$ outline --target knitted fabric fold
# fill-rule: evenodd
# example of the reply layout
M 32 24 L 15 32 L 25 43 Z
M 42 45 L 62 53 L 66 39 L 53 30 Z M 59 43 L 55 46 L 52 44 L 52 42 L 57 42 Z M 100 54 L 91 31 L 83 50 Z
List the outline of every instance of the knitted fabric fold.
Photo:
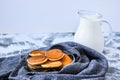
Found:
M 59 49 L 60 49 L 67 54 L 71 54 L 75 56 L 75 62 L 64 67 L 59 71 L 49 72 L 39 72 L 28 70 L 27 67 L 26 56 L 27 58 L 28 54 L 24 55 L 21 60 L 19 64 L 20 65 L 15 66 L 15 64 L 13 64 L 13 66 L 9 69 L 13 69 L 8 71 L 10 71 L 9 79 L 12 80 L 104 80 L 104 78 L 108 68 L 108 63 L 105 57 L 100 53 L 94 50 L 80 44 L 73 42 L 62 42 L 48 47 L 40 48 L 41 49 L 47 50 L 56 48 Z M 15 59 L 20 56 L 13 56 L 16 58 L 11 58 L 11 62 L 6 61 L 6 65 L 7 63 L 10 64 L 15 63 L 15 60 L 12 60 L 13 59 Z M 0 64 L 2 65 L 2 63 L 5 60 L 2 60 Z M 4 67 L 5 65 L 5 64 L 3 65 Z M 6 68 L 7 67 L 3 68 L 6 69 Z M 9 68 L 8 66 L 7 70 Z M 5 74 L 4 70 L 3 71 Z M 0 75 L 1 77 L 1 73 Z M 12 68 L 13 67 L 15 68 Z

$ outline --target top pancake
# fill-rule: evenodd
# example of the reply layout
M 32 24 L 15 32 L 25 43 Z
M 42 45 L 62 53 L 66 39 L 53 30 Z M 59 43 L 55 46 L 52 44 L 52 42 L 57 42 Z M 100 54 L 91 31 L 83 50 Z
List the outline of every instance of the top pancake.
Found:
M 56 61 L 61 59 L 61 57 L 62 59 L 64 55 L 63 52 L 59 49 L 50 49 L 52 50 L 48 50 L 45 54 L 46 57 L 51 61 Z
M 32 57 L 29 57 L 27 60 L 27 62 L 31 65 L 38 65 L 43 63 L 47 61 L 47 58 L 44 56 L 36 56 Z
M 32 56 L 39 56 L 44 55 L 46 51 L 44 50 L 35 50 L 31 51 L 29 55 Z

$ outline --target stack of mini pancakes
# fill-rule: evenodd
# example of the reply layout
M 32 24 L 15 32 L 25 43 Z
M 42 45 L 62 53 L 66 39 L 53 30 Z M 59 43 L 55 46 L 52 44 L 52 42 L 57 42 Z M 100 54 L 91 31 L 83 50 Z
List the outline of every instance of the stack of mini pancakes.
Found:
M 27 59 L 28 67 L 33 70 L 42 71 L 43 72 L 44 71 L 48 71 L 59 70 L 63 67 L 69 64 L 73 61 L 70 56 L 63 52 L 61 51 L 63 50 L 57 49 L 51 49 L 46 51 L 44 50 L 34 50 L 29 53 L 29 57 Z

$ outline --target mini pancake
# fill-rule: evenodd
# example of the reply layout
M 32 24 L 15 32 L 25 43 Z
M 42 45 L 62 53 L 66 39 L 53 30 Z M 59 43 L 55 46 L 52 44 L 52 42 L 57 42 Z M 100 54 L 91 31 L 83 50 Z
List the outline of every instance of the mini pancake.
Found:
M 30 57 L 28 58 L 27 61 L 30 65 L 38 65 L 43 63 L 47 61 L 48 60 L 45 56 L 41 55 L 42 56 L 38 56 Z
M 62 62 L 62 66 L 65 66 L 71 63 L 72 61 L 72 60 L 66 53 L 64 56 L 60 61 Z
M 41 67 L 46 68 L 56 68 L 61 66 L 62 65 L 61 61 L 48 61 L 45 63 L 41 64 Z
M 32 65 L 28 64 L 28 67 L 33 70 L 40 72 L 46 72 L 50 69 L 42 68 L 41 69 L 41 65 Z
M 62 59 L 64 55 L 63 52 L 59 49 L 50 49 L 52 50 L 48 50 L 45 54 L 46 57 L 51 61 L 56 61 L 61 59 L 61 57 Z
M 46 51 L 44 50 L 35 50 L 31 51 L 29 55 L 32 56 L 39 56 L 44 55 Z
M 40 67 L 40 65 L 34 65 L 28 64 L 28 67 L 31 69 L 36 69 Z

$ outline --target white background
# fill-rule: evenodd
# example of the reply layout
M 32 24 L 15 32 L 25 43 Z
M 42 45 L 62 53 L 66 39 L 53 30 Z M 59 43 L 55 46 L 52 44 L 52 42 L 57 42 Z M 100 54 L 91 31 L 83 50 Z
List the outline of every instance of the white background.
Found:
M 104 19 L 110 22 L 112 26 L 114 32 L 120 32 L 120 1 L 118 0 L 0 0 L 0 33 L 29 33 L 54 32 L 71 32 L 76 31 L 77 28 L 79 23 L 79 15 L 76 13 L 80 10 L 88 10 L 95 11 L 102 14 L 104 17 Z

